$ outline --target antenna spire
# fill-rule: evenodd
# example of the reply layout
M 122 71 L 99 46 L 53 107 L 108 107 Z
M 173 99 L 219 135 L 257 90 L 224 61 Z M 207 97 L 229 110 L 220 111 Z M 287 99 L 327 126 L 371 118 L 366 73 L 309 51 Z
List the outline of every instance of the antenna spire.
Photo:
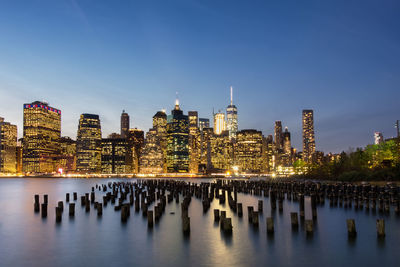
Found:
M 230 86 L 230 102 L 232 106 L 233 104 L 233 88 L 234 87 Z

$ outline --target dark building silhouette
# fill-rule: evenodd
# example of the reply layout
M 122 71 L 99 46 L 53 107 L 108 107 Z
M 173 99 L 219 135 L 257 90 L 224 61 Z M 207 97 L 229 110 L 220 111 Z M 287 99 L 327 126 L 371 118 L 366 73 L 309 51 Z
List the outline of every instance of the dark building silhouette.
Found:
M 130 127 L 130 118 L 128 114 L 128 113 L 124 112 L 126 111 L 124 109 L 121 115 L 121 131 L 120 129 L 121 138 L 127 138 Z

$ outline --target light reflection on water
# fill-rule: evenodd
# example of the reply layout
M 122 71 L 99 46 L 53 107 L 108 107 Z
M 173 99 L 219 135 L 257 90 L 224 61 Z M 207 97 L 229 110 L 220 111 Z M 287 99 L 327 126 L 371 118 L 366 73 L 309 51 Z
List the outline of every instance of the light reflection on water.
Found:
M 11 179 L 0 179 L 0 266 L 110 266 L 133 265 L 156 266 L 253 266 L 261 265 L 278 266 L 399 266 L 400 236 L 400 219 L 393 212 L 389 215 L 370 212 L 338 208 L 330 208 L 328 200 L 323 207 L 318 207 L 318 220 L 314 223 L 315 232 L 311 238 L 306 238 L 303 221 L 297 231 L 292 231 L 290 223 L 290 211 L 298 211 L 298 203 L 285 200 L 282 214 L 277 210 L 271 213 L 269 198 L 238 194 L 239 202 L 243 202 L 243 217 L 240 218 L 230 210 L 227 202 L 221 206 L 217 200 L 212 201 L 210 210 L 204 215 L 201 202 L 193 197 L 189 209 L 191 224 L 190 237 L 184 238 L 181 228 L 180 205 L 174 201 L 167 205 L 166 210 L 161 219 L 152 230 L 147 230 L 147 220 L 132 208 L 131 215 L 126 224 L 120 223 L 120 214 L 109 204 L 103 210 L 103 216 L 99 219 L 92 205 L 90 213 L 86 213 L 84 208 L 80 206 L 80 196 L 90 191 L 93 185 L 113 181 L 135 181 L 132 179 L 71 179 L 15 178 Z M 69 218 L 65 202 L 62 223 L 56 225 L 54 208 L 59 200 L 64 200 L 67 193 L 78 192 L 75 218 Z M 227 217 L 232 217 L 233 231 L 232 236 L 226 236 L 221 232 L 218 224 L 214 223 L 213 208 L 227 211 Z M 39 213 L 33 213 L 33 194 L 40 194 L 40 201 L 43 202 L 43 194 L 49 194 L 48 218 L 42 219 Z M 260 216 L 259 227 L 255 228 L 248 223 L 247 206 L 254 206 L 256 210 L 258 199 L 264 199 L 264 210 Z M 386 240 L 380 241 L 376 238 L 375 220 L 382 217 L 386 220 Z M 355 218 L 358 235 L 355 240 L 347 240 L 346 218 Z M 266 235 L 266 218 L 273 215 L 276 233 L 272 236 Z M 309 201 L 306 197 L 306 217 L 310 219 Z M 102 193 L 96 192 L 96 199 L 100 200 Z M 194 180 L 199 182 L 208 180 Z

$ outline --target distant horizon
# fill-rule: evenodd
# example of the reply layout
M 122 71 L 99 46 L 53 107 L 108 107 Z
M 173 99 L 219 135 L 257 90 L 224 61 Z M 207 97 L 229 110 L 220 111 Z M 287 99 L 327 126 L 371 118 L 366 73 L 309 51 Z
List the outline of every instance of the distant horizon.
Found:
M 212 110 L 226 109 L 230 102 L 230 85 L 234 88 L 234 102 L 238 109 L 238 129 L 258 129 L 265 135 L 273 134 L 275 120 L 280 120 L 284 129 L 286 125 L 291 133 L 293 147 L 301 150 L 301 110 L 313 108 L 316 143 L 316 150 L 337 153 L 373 143 L 374 132 L 381 132 L 385 139 L 396 135 L 394 124 L 400 117 L 398 101 L 400 97 L 400 36 L 398 32 L 400 25 L 400 1 L 367 1 L 361 3 L 345 1 L 294 1 L 290 4 L 270 1 L 230 1 L 228 6 L 224 1 L 199 0 L 177 1 L 125 1 L 118 3 L 102 0 L 94 1 L 16 1 L 6 0 L 1 2 L 0 17 L 0 93 L 2 101 L 0 116 L 18 126 L 19 136 L 22 136 L 22 104 L 44 99 L 53 106 L 62 110 L 62 135 L 75 137 L 80 113 L 92 113 L 100 115 L 103 133 L 107 135 L 119 131 L 119 115 L 124 108 L 131 116 L 131 126 L 147 131 L 152 125 L 152 117 L 157 110 L 166 109 L 167 113 L 172 110 L 177 90 L 183 111 L 196 110 L 200 117 L 212 118 Z

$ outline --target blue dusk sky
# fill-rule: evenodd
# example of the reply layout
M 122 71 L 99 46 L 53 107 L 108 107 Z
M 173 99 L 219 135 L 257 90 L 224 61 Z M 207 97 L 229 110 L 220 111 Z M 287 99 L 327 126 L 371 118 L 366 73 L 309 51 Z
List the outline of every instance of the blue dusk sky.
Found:
M 301 109 L 314 109 L 317 150 L 337 152 L 353 147 L 361 147 L 373 142 L 373 133 L 380 130 L 386 139 L 395 135 L 394 122 L 400 118 L 400 1 L 340 0 L 290 1 L 228 0 L 143 0 L 139 1 L 109 0 L 0 0 L 0 116 L 17 125 L 22 138 L 23 104 L 43 99 L 62 111 L 62 134 L 75 138 L 80 113 L 92 113 L 100 115 L 104 137 L 113 132 L 119 132 L 121 111 L 125 109 L 131 117 L 131 126 L 146 130 L 152 126 L 152 116 L 159 110 L 165 108 L 168 114 L 173 107 L 177 90 L 183 111 L 197 110 L 200 117 L 212 118 L 212 110 L 225 109 L 229 102 L 229 86 L 234 86 L 234 102 L 238 108 L 239 130 L 252 128 L 264 131 L 264 135 L 273 134 L 274 120 L 279 120 L 291 130 L 293 146 L 301 151 Z

